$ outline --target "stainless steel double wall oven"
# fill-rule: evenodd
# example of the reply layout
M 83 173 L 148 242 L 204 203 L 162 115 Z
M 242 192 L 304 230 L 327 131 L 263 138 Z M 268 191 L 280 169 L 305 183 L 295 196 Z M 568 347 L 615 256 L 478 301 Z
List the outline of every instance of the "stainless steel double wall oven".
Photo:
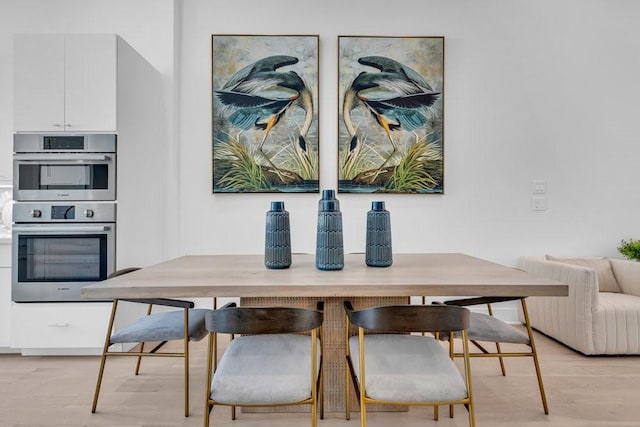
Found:
M 12 274 L 12 300 L 18 302 L 77 301 L 81 300 L 80 289 L 89 283 L 104 280 L 115 268 L 116 210 L 116 135 L 110 134 L 57 135 L 15 134 L 14 139 L 14 186 Z

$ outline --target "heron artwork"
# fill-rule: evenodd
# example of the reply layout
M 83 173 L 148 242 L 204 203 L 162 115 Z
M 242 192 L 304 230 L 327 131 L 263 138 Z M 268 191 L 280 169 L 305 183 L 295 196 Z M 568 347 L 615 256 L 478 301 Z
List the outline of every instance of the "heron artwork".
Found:
M 304 181 L 299 169 L 310 168 L 311 162 L 307 135 L 312 125 L 314 114 L 313 95 L 301 76 L 295 71 L 285 69 L 300 62 L 298 57 L 289 55 L 270 55 L 244 66 L 230 76 L 220 88 L 213 91 L 216 102 L 221 108 L 215 117 L 223 118 L 225 133 L 236 136 L 223 142 L 232 142 L 245 148 L 252 158 L 254 173 L 261 175 L 262 181 L 272 181 L 284 185 Z M 290 120 L 280 133 L 275 132 L 287 118 L 298 108 L 303 114 L 297 112 L 295 123 Z M 233 163 L 241 155 L 236 154 L 225 157 L 226 164 Z M 299 170 L 292 170 L 289 159 L 295 155 Z M 263 188 L 268 191 L 269 184 L 264 184 Z
M 444 36 L 367 36 L 350 35 L 338 37 L 338 192 L 362 193 L 442 194 L 444 189 Z
M 440 96 L 440 92 L 434 90 L 428 82 L 418 73 L 409 67 L 388 57 L 380 56 L 367 56 L 358 58 L 358 63 L 377 69 L 377 71 L 363 71 L 355 78 L 345 93 L 343 101 L 343 120 L 349 135 L 349 154 L 357 153 L 361 143 L 352 119 L 352 110 L 362 105 L 368 110 L 375 121 L 384 131 L 391 145 L 391 151 L 376 170 L 369 175 L 372 183 L 389 163 L 398 150 L 398 146 L 393 137 L 393 132 L 398 130 L 413 131 L 424 127 L 428 122 L 427 111 Z

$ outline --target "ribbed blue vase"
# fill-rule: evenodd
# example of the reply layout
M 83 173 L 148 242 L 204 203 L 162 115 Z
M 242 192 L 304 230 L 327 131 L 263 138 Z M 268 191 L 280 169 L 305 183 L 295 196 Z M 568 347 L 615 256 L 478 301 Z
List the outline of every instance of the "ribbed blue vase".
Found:
M 339 207 L 339 203 L 335 198 L 335 193 L 331 190 L 323 190 L 323 198 L 319 203 L 319 208 L 317 226 L 316 255 L 316 267 L 321 270 L 341 270 L 344 266 L 343 236 L 342 223 L 342 216 Z M 325 198 L 325 192 L 327 192 L 327 198 Z
M 381 201 L 373 201 L 372 208 L 367 214 L 367 223 L 365 260 L 368 266 L 379 267 L 386 267 L 392 265 L 392 247 L 391 230 L 390 213 L 385 208 L 385 202 Z
M 290 267 L 291 263 L 290 223 L 289 214 L 284 208 L 284 202 L 280 201 L 271 202 L 271 210 L 266 213 L 265 242 L 265 267 L 272 269 L 284 269 Z
M 335 202 L 335 209 L 340 212 L 340 203 L 335 194 L 335 190 L 331 189 L 323 189 L 322 192 L 322 196 L 318 203 L 318 212 L 320 212 L 323 208 L 323 202 L 327 201 L 331 201 Z

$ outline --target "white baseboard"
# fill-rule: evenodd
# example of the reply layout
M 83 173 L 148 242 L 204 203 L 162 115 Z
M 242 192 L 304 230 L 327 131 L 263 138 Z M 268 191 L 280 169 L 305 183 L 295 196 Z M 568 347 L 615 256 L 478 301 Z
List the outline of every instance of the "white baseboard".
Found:
M 19 351 L 23 356 L 99 356 L 102 352 L 102 348 L 24 348 Z

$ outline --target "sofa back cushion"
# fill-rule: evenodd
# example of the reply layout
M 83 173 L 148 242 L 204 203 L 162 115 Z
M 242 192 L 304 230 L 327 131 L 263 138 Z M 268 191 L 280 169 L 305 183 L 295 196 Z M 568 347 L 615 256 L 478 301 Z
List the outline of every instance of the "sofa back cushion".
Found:
M 597 275 L 599 290 L 601 292 L 615 292 L 620 293 L 621 289 L 618 283 L 611 267 L 610 260 L 605 257 L 554 257 L 549 255 L 545 255 L 547 260 L 580 266 L 594 269 Z
M 612 269 L 620 287 L 622 293 L 640 297 L 640 262 L 628 260 L 611 258 L 610 261 Z

